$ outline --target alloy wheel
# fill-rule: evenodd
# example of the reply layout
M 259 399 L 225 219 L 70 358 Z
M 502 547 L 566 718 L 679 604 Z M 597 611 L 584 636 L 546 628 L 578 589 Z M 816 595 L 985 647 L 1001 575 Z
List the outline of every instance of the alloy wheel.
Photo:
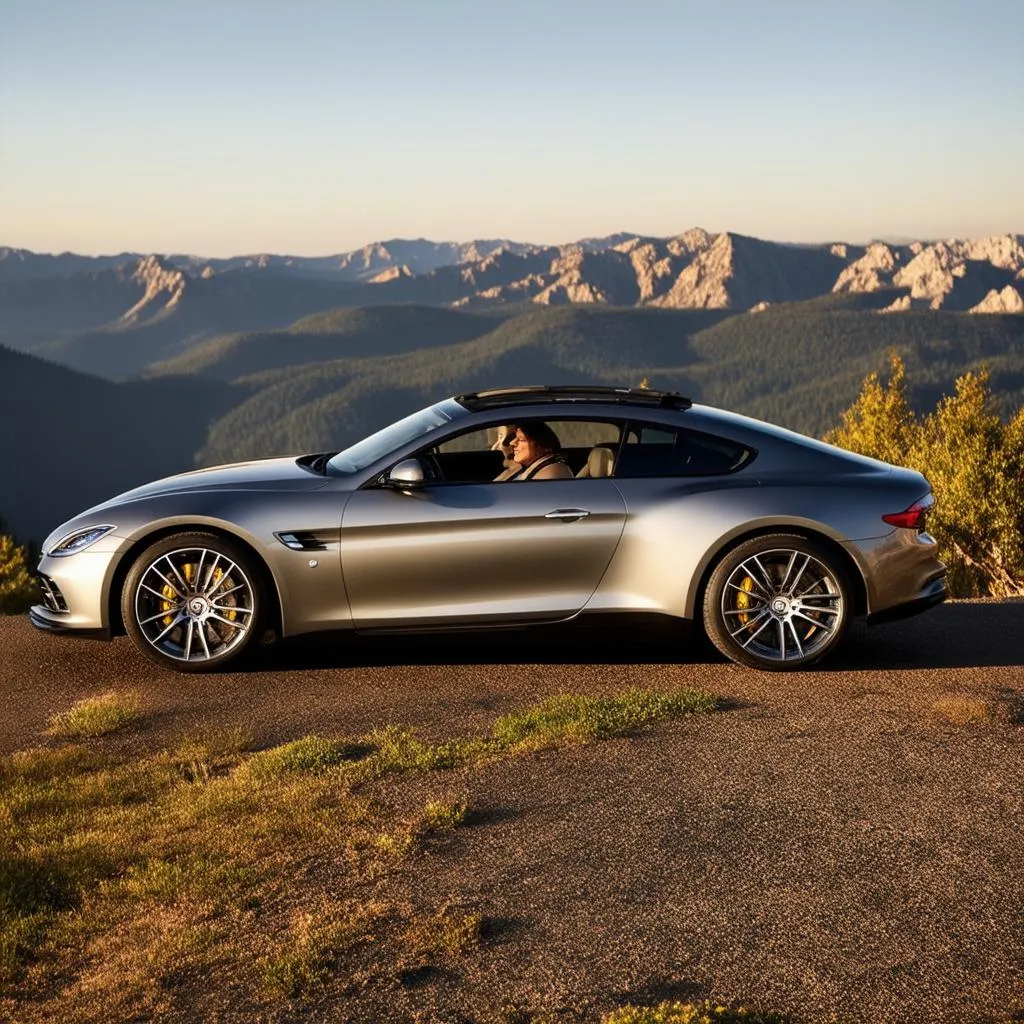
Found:
M 223 552 L 207 547 L 182 547 L 159 554 L 142 571 L 135 586 L 133 606 L 135 624 L 145 641 L 162 657 L 176 662 L 190 664 L 225 660 L 245 643 L 255 625 L 256 599 L 252 583 L 240 564 Z

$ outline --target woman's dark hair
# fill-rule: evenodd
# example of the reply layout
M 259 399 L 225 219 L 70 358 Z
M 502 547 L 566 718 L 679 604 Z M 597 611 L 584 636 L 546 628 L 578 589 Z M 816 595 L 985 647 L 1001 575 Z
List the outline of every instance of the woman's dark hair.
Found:
M 560 452 L 562 446 L 555 432 L 544 421 L 527 421 L 514 424 L 515 429 L 519 431 L 536 445 L 552 452 Z

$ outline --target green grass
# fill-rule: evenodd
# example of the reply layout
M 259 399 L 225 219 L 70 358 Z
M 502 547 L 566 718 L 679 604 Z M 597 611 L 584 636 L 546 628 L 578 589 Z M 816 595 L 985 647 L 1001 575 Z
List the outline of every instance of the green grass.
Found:
M 269 995 L 293 999 L 323 986 L 331 975 L 334 961 L 341 954 L 370 938 L 372 925 L 377 915 L 376 908 L 358 906 L 354 907 L 326 902 L 314 910 L 307 910 L 294 914 L 284 935 L 277 939 L 275 950 L 260 959 L 257 964 L 263 986 Z
M 574 743 L 608 739 L 628 735 L 657 720 L 713 711 L 718 706 L 715 698 L 700 691 L 683 690 L 668 694 L 649 690 L 633 689 L 618 697 L 603 698 L 569 695 L 556 696 L 527 711 L 506 715 L 497 721 L 492 732 L 492 740 L 501 748 L 529 747 L 534 748 L 568 742 Z
M 271 779 L 295 773 L 321 774 L 345 760 L 348 751 L 347 744 L 319 736 L 311 735 L 257 753 L 243 765 L 241 772 L 255 779 Z
M 479 915 L 395 907 L 381 901 L 380 886 L 397 864 L 429 852 L 434 857 L 470 812 L 466 799 L 425 795 L 414 812 L 397 813 L 404 781 L 551 746 L 627 735 L 651 722 L 715 708 L 715 699 L 703 694 L 632 691 L 615 698 L 559 697 L 498 720 L 487 735 L 430 743 L 395 725 L 353 739 L 309 736 L 254 753 L 245 729 L 201 730 L 173 741 L 167 750 L 141 757 L 129 750 L 74 743 L 25 751 L 0 759 L 0 1005 L 27 1007 L 25 1020 L 123 1020 L 140 1014 L 200 1012 L 225 984 L 241 984 L 252 994 L 254 1014 L 267 1001 L 295 998 L 322 988 L 366 947 L 369 976 L 379 976 L 384 964 L 458 957 L 481 944 Z M 67 724 L 60 735 L 93 736 L 130 721 L 138 700 L 121 694 L 110 700 L 82 702 L 57 719 Z
M 784 1024 L 784 1018 L 779 1015 L 721 1005 L 706 1001 L 701 1003 L 683 1003 L 666 1001 L 654 1007 L 641 1007 L 627 1006 L 614 1011 L 603 1018 L 603 1024 Z
M 52 716 L 49 721 L 49 734 L 57 738 L 68 739 L 96 737 L 114 732 L 139 719 L 141 703 L 139 695 L 135 691 L 117 692 L 113 691 L 78 701 L 67 711 Z

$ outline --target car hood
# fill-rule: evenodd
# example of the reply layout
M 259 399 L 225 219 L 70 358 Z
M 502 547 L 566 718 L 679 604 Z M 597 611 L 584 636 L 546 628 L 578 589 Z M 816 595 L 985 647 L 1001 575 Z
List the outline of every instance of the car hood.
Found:
M 90 514 L 133 501 L 170 494 L 222 490 L 290 491 L 319 489 L 327 483 L 326 478 L 302 466 L 292 457 L 252 461 L 220 466 L 183 473 L 151 482 L 125 492 L 89 510 Z

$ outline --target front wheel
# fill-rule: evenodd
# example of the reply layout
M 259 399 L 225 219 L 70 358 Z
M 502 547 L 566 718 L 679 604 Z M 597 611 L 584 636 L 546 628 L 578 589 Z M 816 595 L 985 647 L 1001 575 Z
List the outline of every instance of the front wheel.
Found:
M 706 633 L 717 648 L 731 660 L 750 667 L 776 671 L 799 669 L 821 660 L 840 643 L 852 615 L 850 583 L 840 562 L 822 546 L 797 535 L 777 534 L 754 538 L 737 546 L 720 561 L 711 575 L 705 594 L 703 614 Z
M 263 605 L 258 573 L 250 555 L 239 545 L 217 535 L 204 533 L 179 533 L 156 542 L 139 555 L 128 574 L 122 596 L 122 613 L 126 631 L 140 650 L 156 663 L 183 673 L 221 669 L 236 661 L 256 641 Z

